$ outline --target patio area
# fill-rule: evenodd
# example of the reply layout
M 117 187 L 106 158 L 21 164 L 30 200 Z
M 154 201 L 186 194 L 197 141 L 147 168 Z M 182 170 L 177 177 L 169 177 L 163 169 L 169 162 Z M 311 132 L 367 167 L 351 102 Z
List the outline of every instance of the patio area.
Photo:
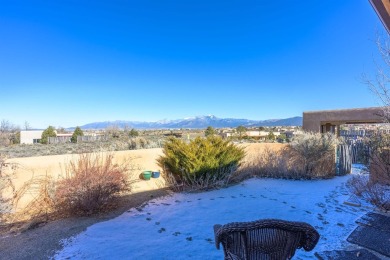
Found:
M 355 221 L 370 210 L 368 206 L 356 207 L 343 204 L 350 196 L 345 184 L 350 176 L 343 176 L 328 180 L 302 181 L 266 179 L 251 179 L 237 185 L 224 189 L 201 193 L 175 194 L 171 196 L 153 200 L 142 207 L 129 209 L 126 213 L 114 219 L 91 226 L 86 231 L 71 239 L 64 242 L 64 249 L 56 254 L 56 259 L 73 258 L 116 259 L 134 259 L 140 257 L 144 259 L 181 259 L 185 258 L 200 259 L 221 259 L 224 251 L 215 249 L 213 229 L 213 224 L 222 224 L 238 221 L 249 221 L 266 218 L 276 218 L 295 221 L 301 221 L 309 223 L 317 229 L 321 236 L 316 248 L 312 252 L 297 251 L 294 258 L 300 259 L 313 258 L 315 252 L 330 251 L 345 248 L 348 243 L 346 239 L 356 227 Z M 356 165 L 353 170 L 355 175 L 361 169 Z

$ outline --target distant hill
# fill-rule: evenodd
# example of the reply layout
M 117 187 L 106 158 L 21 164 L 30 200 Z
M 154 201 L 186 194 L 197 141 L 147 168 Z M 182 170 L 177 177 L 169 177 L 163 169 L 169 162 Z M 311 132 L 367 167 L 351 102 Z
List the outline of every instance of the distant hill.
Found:
M 260 121 L 244 119 L 222 118 L 218 118 L 212 115 L 207 116 L 199 116 L 191 118 L 182 119 L 174 120 L 165 120 L 154 122 L 125 121 L 120 120 L 114 121 L 99 122 L 91 123 L 81 126 L 79 126 L 83 129 L 104 129 L 108 127 L 113 126 L 120 128 L 150 129 L 178 129 L 182 128 L 197 129 L 202 129 L 211 126 L 216 128 L 244 126 L 248 127 L 255 126 L 302 126 L 302 117 L 295 117 L 283 119 L 278 119 L 262 120 Z

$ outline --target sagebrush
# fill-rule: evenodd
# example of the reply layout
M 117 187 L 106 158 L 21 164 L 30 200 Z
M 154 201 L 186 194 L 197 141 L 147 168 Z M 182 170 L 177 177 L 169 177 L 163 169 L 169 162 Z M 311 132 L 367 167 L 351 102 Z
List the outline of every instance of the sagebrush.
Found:
M 250 174 L 254 176 L 275 178 L 298 179 L 307 179 L 330 178 L 335 175 L 335 148 L 338 143 L 337 138 L 331 134 L 309 133 L 305 133 L 294 138 L 291 143 L 287 144 L 280 150 L 274 150 L 267 148 L 258 151 L 257 155 L 247 161 L 245 166 L 240 170 L 244 174 Z
M 160 166 L 168 174 L 172 174 L 173 180 L 187 188 L 196 189 L 205 189 L 224 185 L 228 183 L 231 176 L 237 169 L 245 155 L 244 148 L 235 145 L 229 141 L 216 136 L 210 136 L 206 138 L 199 137 L 187 143 L 177 138 L 169 138 L 165 143 L 163 149 L 163 155 L 159 157 L 158 162 Z
M 301 173 L 305 178 L 322 178 L 333 177 L 335 173 L 335 148 L 339 142 L 335 135 L 330 133 L 325 134 L 306 132 L 306 133 L 296 136 L 289 145 L 289 149 L 291 153 L 292 165 L 293 171 Z

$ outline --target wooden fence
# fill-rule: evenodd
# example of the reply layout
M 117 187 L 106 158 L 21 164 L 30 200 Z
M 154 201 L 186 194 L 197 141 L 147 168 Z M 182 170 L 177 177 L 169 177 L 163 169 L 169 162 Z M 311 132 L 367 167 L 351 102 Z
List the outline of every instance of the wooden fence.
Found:
M 104 141 L 108 141 L 109 137 L 105 135 L 100 135 L 96 136 L 78 136 L 77 139 L 77 143 L 85 142 L 89 142 Z

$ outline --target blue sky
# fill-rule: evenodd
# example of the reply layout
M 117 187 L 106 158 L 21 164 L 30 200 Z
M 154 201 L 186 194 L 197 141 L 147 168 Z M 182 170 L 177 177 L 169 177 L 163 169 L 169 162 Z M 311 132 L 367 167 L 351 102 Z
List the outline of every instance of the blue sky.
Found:
M 362 73 L 375 74 L 375 60 L 379 60 L 375 43 L 376 35 L 385 31 L 368 0 L 320 0 L 300 1 L 296 0 L 250 1 L 209 0 L 153 1 L 146 0 L 132 1 L 33 1 L 0 1 L 0 77 L 1 103 L 0 118 L 22 126 L 25 120 L 33 127 L 44 128 L 49 125 L 69 127 L 99 121 L 124 120 L 153 121 L 211 114 L 220 117 L 259 119 L 284 118 L 302 115 L 302 111 L 378 106 L 378 102 L 361 79 Z

